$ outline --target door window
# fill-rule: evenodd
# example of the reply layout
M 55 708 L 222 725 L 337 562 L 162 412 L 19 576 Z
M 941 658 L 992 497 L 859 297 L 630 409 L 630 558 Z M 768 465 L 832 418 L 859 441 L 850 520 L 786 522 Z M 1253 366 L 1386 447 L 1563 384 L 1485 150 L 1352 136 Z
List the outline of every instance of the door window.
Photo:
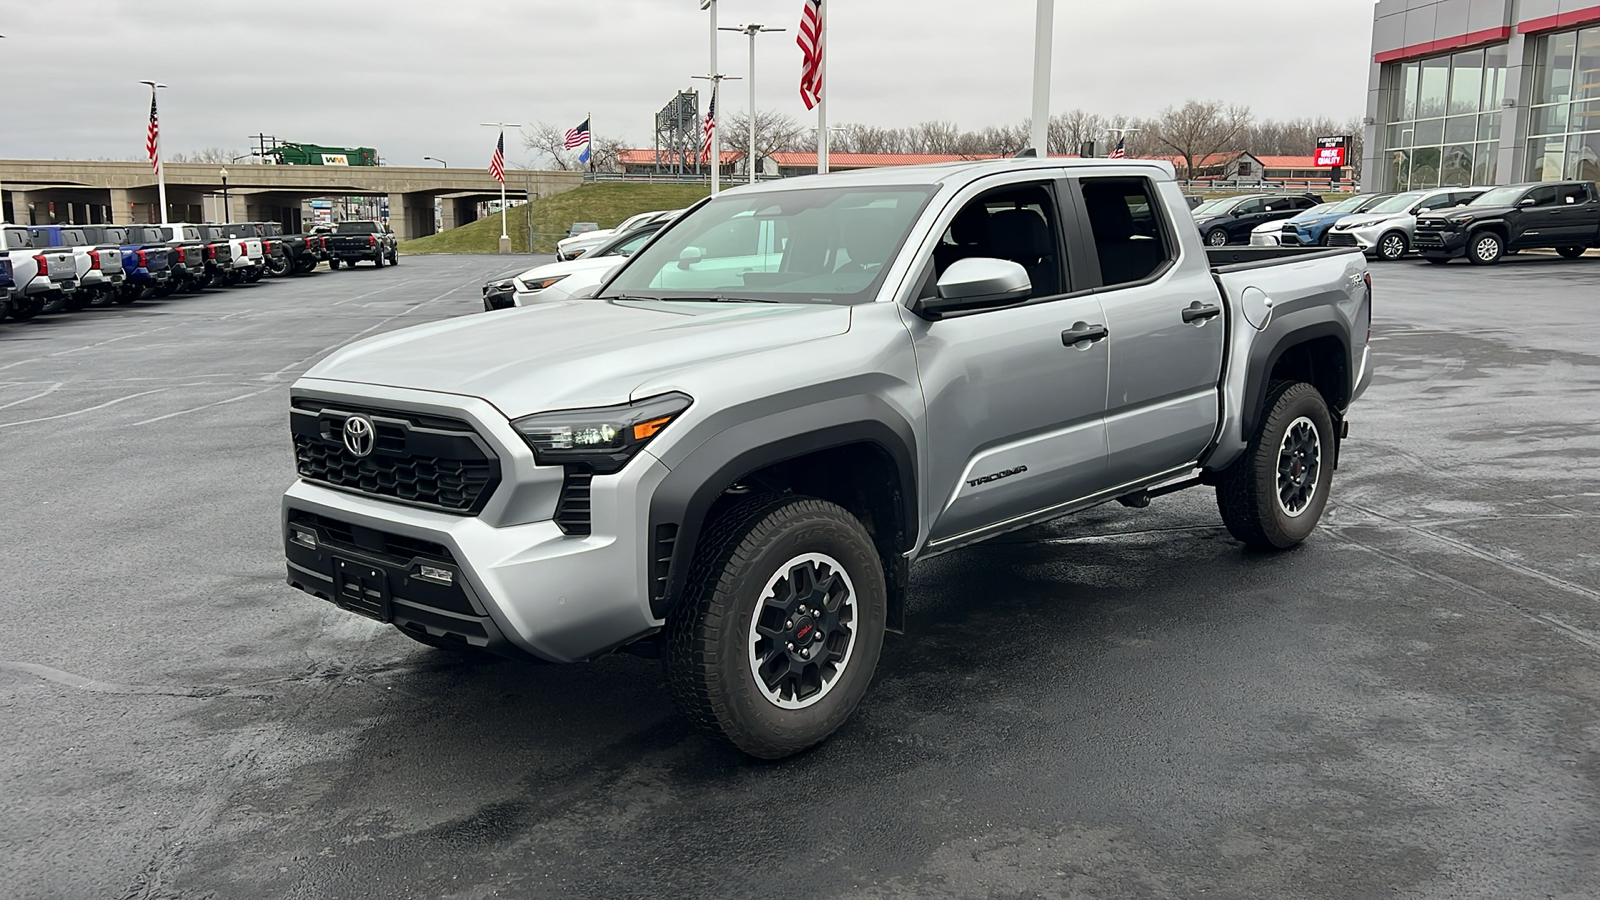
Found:
M 1234 208 L 1234 215 L 1241 215 L 1254 214 L 1262 212 L 1264 204 L 1264 200 L 1259 198 L 1246 201 Z
M 1419 211 L 1428 211 L 1447 208 L 1458 204 L 1455 194 L 1441 194 L 1423 201 L 1418 208 Z
M 1558 189 L 1555 185 L 1536 187 L 1528 193 L 1527 198 L 1534 201 L 1533 206 L 1538 207 L 1556 206 Z
M 1027 270 L 1032 287 L 1028 299 L 1054 296 L 1064 293 L 1065 275 L 1061 251 L 1059 219 L 1049 185 L 1044 183 L 1030 183 L 991 190 L 968 202 L 954 218 L 934 251 L 934 281 L 955 261 L 968 258 L 995 258 L 1017 262 Z M 924 297 L 936 290 L 932 282 L 924 288 Z
M 1175 255 L 1159 215 L 1152 184 L 1145 178 L 1084 178 L 1079 184 L 1100 267 L 1102 284 L 1109 286 L 1144 281 L 1160 271 Z

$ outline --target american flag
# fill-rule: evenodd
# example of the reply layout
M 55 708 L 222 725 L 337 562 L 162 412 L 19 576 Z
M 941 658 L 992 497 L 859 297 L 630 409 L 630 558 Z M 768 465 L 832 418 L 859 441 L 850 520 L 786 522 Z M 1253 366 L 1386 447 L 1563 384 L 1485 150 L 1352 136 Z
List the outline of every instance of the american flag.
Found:
M 702 162 L 709 163 L 711 159 L 712 143 L 713 134 L 716 128 L 716 108 L 717 90 L 714 86 L 704 124 L 704 142 L 701 156 Z
M 1126 157 L 1125 144 L 1125 138 L 1120 137 L 1117 145 L 1110 154 L 1108 158 L 1115 159 L 1122 159 Z
M 156 99 L 153 92 L 148 126 L 146 147 L 149 159 L 155 174 L 160 175 L 161 169 L 158 116 Z
M 590 142 L 590 119 L 586 118 L 580 125 L 567 131 L 565 137 L 565 149 L 574 149 Z
M 822 10 L 822 0 L 805 0 L 797 43 L 802 51 L 802 73 L 800 83 L 800 93 L 807 110 L 813 109 L 820 100 L 822 93 L 822 30 L 824 26 Z
M 505 182 L 504 163 L 504 134 L 502 130 L 488 169 L 490 176 L 504 185 Z

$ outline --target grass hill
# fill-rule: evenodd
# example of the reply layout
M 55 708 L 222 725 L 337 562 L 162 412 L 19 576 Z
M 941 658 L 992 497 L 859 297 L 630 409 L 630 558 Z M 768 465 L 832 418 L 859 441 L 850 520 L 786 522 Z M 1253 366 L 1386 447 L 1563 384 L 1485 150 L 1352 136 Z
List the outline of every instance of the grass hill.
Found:
M 573 222 L 597 222 L 603 228 L 614 227 L 630 216 L 645 211 L 683 208 L 708 195 L 707 186 L 690 184 L 609 183 L 588 185 L 530 203 L 531 210 L 521 206 L 511 208 L 507 214 L 507 229 L 514 252 L 528 252 L 528 218 L 531 211 L 535 252 L 554 252 L 555 241 L 564 237 Z M 402 253 L 497 253 L 501 226 L 499 213 L 451 230 L 400 244 Z

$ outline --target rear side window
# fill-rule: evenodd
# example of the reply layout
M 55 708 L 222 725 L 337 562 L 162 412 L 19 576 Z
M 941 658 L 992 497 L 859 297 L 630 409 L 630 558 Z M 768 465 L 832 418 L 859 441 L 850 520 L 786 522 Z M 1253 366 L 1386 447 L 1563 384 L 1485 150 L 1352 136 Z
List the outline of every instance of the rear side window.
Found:
M 1084 178 L 1079 185 L 1100 266 L 1102 283 L 1107 286 L 1137 282 L 1147 279 L 1162 269 L 1175 255 L 1162 221 L 1152 184 L 1145 178 Z
M 1588 185 L 1565 185 L 1560 188 L 1560 202 L 1564 204 L 1579 204 L 1587 202 L 1589 198 Z
M 1418 208 L 1419 211 L 1425 211 L 1441 209 L 1451 207 L 1458 203 L 1454 194 L 1440 194 L 1423 201 Z

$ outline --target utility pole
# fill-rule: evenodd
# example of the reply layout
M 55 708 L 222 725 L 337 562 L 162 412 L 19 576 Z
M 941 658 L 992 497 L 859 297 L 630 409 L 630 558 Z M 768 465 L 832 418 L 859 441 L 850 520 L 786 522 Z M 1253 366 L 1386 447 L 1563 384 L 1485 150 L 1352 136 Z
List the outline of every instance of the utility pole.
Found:
M 755 167 L 757 163 L 756 136 L 757 103 L 756 92 L 756 38 L 758 34 L 784 32 L 785 28 L 770 28 L 760 24 L 748 24 L 737 28 L 725 27 L 719 30 L 743 32 L 749 36 L 749 106 L 748 110 L 749 124 L 747 167 L 748 171 L 748 183 L 755 184 L 757 179 Z
M 1054 0 L 1037 0 L 1032 124 L 1032 145 L 1038 158 L 1047 158 L 1049 154 L 1048 142 L 1050 85 L 1053 45 L 1053 22 Z

